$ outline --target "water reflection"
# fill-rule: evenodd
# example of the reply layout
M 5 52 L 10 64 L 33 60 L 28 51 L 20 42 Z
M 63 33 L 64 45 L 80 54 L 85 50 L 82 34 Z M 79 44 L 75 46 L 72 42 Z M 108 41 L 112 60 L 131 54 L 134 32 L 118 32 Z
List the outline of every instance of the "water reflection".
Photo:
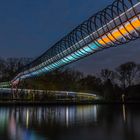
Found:
M 5 128 L 6 130 L 5 126 L 7 126 L 8 134 L 9 138 L 6 139 L 15 140 L 41 140 L 48 139 L 42 137 L 36 133 L 34 132 L 34 128 L 31 128 L 35 125 L 37 125 L 37 127 L 39 127 L 43 124 L 49 125 L 53 125 L 55 122 L 55 125 L 67 127 L 74 125 L 83 125 L 92 122 L 96 122 L 97 120 L 97 106 L 82 106 L 76 107 L 74 106 L 70 107 L 66 106 L 68 107 L 36 107 L 38 108 L 32 107 L 26 107 L 6 108 L 0 108 L 0 131 L 4 131 Z
M 46 139 L 38 135 L 32 131 L 28 130 L 23 127 L 22 127 L 19 125 L 18 124 L 19 120 L 14 118 L 16 117 L 14 116 L 18 116 L 18 114 L 15 114 L 14 110 L 12 110 L 9 117 L 8 128 L 8 135 L 9 135 L 11 140 L 44 140 Z M 27 119 L 26 117 L 25 119 Z
M 123 119 L 125 123 L 126 121 L 126 108 L 124 104 L 122 105 L 123 111 Z
M 79 140 L 77 139 L 84 140 L 119 140 L 139 140 L 140 134 L 140 114 L 138 106 L 128 106 L 130 107 L 124 105 L 120 106 L 109 106 L 89 105 L 87 106 L 64 106 L 55 107 L 57 106 L 43 107 L 14 107 L 0 108 L 0 139 L 5 140 Z

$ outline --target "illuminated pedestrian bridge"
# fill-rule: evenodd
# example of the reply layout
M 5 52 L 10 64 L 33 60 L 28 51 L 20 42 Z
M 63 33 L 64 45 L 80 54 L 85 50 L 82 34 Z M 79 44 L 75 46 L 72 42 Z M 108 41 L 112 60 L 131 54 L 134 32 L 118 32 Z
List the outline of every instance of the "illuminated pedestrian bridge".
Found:
M 17 84 L 21 81 L 25 79 L 37 76 L 39 76 L 44 73 L 47 73 L 68 64 L 76 61 L 97 52 L 107 48 L 124 44 L 136 39 L 140 37 L 140 2 L 137 0 L 116 0 L 110 5 L 101 11 L 95 14 L 87 20 L 82 23 L 82 24 L 78 26 L 67 35 L 47 50 L 46 52 L 29 64 L 25 66 L 19 74 L 11 80 L 12 85 L 16 85 Z

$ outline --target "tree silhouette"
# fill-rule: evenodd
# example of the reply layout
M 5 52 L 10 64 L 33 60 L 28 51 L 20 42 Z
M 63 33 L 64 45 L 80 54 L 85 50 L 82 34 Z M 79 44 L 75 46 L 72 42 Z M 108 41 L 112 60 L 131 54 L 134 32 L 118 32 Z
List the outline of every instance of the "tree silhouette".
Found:
M 113 84 L 113 81 L 115 77 L 115 76 L 114 72 L 108 69 L 102 69 L 100 74 L 101 78 L 104 83 L 108 80 L 110 80 Z
M 134 81 L 139 71 L 139 69 L 138 65 L 133 62 L 128 62 L 124 64 L 122 64 L 116 69 L 117 75 L 123 89 L 127 89 L 125 88 L 131 86 L 134 84 Z

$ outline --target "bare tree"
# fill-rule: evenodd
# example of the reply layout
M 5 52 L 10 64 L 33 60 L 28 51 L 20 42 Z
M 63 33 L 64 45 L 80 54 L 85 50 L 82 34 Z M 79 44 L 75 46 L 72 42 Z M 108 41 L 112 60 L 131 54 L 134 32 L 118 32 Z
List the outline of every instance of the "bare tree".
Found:
M 102 69 L 100 74 L 103 81 L 104 82 L 108 81 L 109 79 L 112 83 L 113 82 L 115 75 L 113 71 L 106 69 Z
M 0 81 L 4 80 L 3 79 L 5 67 L 5 60 L 1 58 L 0 59 Z
M 134 81 L 138 72 L 138 65 L 133 62 L 126 62 L 128 63 L 122 64 L 116 69 L 118 78 L 121 83 L 121 85 L 125 90 L 125 88 L 134 84 Z

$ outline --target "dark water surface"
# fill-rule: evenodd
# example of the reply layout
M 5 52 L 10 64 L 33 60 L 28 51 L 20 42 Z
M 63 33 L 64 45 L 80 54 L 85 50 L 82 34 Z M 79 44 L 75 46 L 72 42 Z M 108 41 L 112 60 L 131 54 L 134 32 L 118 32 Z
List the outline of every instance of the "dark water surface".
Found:
M 62 106 L 56 107 L 58 106 L 40 107 L 0 107 L 0 140 L 140 140 L 140 112 L 139 105 L 131 105 L 127 106 L 119 105 L 89 105 L 87 106 Z

